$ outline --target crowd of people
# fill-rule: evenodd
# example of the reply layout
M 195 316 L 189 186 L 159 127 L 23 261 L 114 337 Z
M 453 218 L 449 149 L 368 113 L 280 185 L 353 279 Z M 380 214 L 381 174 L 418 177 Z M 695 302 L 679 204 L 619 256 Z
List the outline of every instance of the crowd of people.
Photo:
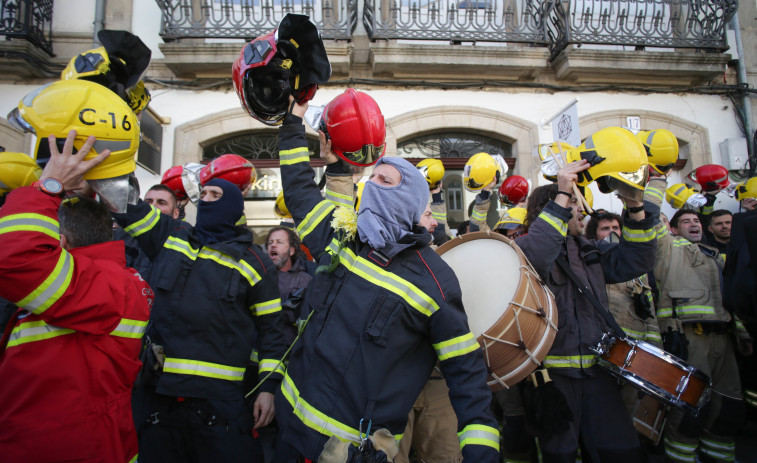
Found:
M 250 185 L 210 175 L 197 188 L 195 223 L 183 219 L 183 203 L 172 188 L 160 183 L 122 207 L 102 189 L 93 194 L 87 180 L 111 179 L 91 173 L 125 163 L 109 149 L 94 149 L 97 139 L 83 126 L 64 127 L 66 138 L 51 134 L 44 145 L 46 162 L 33 184 L 16 187 L 4 196 L 0 214 L 0 281 L 4 334 L 0 346 L 0 460 L 11 462 L 80 461 L 125 462 L 501 462 L 644 462 L 660 438 L 665 460 L 674 462 L 735 461 L 734 437 L 757 400 L 752 343 L 757 297 L 752 259 L 757 258 L 757 181 L 751 178 L 736 190 L 743 213 L 712 209 L 721 187 L 710 189 L 701 209 L 685 205 L 666 224 L 661 213 L 670 167 L 649 159 L 650 180 L 610 184 L 624 202 L 622 212 L 588 211 L 586 182 L 598 161 L 582 158 L 560 165 L 551 183 L 527 192 L 520 181 L 510 193 L 508 208 L 490 231 L 486 220 L 495 187 L 505 181 L 505 168 L 492 164 L 489 179 L 469 183 L 479 193 L 457 235 L 480 231 L 501 233 L 516 243 L 555 298 L 559 326 L 552 346 L 534 373 L 518 385 L 493 393 L 487 384 L 488 370 L 480 344 L 470 329 L 457 276 L 434 249 L 451 239 L 438 160 L 414 164 L 385 152 L 383 115 L 369 95 L 350 89 L 327 105 L 319 131 L 325 187 L 315 182 L 305 133 L 308 98 L 288 97 L 278 130 L 283 193 L 275 210 L 285 219 L 267 232 L 263 247 L 255 245 L 244 215 L 244 197 Z M 616 377 L 600 364 L 597 348 L 609 334 L 674 355 L 712 381 L 697 410 L 662 405 L 668 416 L 650 435 L 635 425 L 645 390 Z M 339 107 L 340 124 L 353 124 L 346 144 L 333 120 Z M 55 111 L 79 113 L 80 108 L 58 101 Z M 129 101 L 129 95 L 107 95 L 102 98 Z

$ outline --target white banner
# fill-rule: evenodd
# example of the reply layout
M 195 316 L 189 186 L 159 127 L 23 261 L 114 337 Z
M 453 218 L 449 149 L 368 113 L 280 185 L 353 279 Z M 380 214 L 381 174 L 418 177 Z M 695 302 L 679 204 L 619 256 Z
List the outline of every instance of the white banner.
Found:
M 575 102 L 554 118 L 551 123 L 553 132 L 554 141 L 563 141 L 574 147 L 578 147 L 581 143 L 578 114 L 577 113 L 577 104 Z

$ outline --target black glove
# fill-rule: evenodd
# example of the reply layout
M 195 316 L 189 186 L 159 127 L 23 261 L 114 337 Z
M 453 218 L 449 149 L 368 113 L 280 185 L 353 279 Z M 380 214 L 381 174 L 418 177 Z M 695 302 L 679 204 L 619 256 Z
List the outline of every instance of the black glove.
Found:
M 652 317 L 652 307 L 651 302 L 644 291 L 641 293 L 633 295 L 634 306 L 636 314 L 643 320 Z
M 387 463 L 387 455 L 382 451 L 376 450 L 373 445 L 372 441 L 366 440 L 361 448 L 359 448 L 352 446 L 349 450 L 349 455 L 347 463 Z
M 561 433 L 568 430 L 570 422 L 573 421 L 573 415 L 563 394 L 549 378 L 548 374 L 539 372 L 547 370 L 538 370 L 534 373 L 538 386 L 534 386 L 530 379 L 523 382 L 521 390 L 526 419 L 526 428 L 537 437 L 544 439 Z
M 669 325 L 666 332 L 662 333 L 662 338 L 664 350 L 684 361 L 688 359 L 688 341 L 686 338 L 684 333 L 680 331 L 674 331 Z

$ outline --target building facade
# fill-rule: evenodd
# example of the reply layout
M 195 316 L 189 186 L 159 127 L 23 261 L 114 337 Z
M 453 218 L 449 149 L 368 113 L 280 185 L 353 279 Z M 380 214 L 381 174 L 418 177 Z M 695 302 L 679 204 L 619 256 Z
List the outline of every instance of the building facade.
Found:
M 231 84 L 231 64 L 246 41 L 274 29 L 286 12 L 308 14 L 321 30 L 332 67 L 331 81 L 320 88 L 311 104 L 324 105 L 349 86 L 369 93 L 380 105 L 387 123 L 387 154 L 406 157 L 415 162 L 426 157 L 439 157 L 448 169 L 444 180 L 450 225 L 466 220 L 473 195 L 462 188 L 462 168 L 467 158 L 480 151 L 504 155 L 512 172 L 528 178 L 534 186 L 543 183 L 536 146 L 554 141 L 549 120 L 576 97 L 581 138 L 607 126 L 624 126 L 645 130 L 667 128 L 677 136 L 682 154 L 671 181 L 679 181 L 695 167 L 710 163 L 727 165 L 735 181 L 748 176 L 747 141 L 754 138 L 753 88 L 757 78 L 757 2 L 689 0 L 199 0 L 2 0 L 0 61 L 0 114 L 7 114 L 29 91 L 56 78 L 71 56 L 93 47 L 97 29 L 126 29 L 138 35 L 152 49 L 152 62 L 144 77 L 153 99 L 143 119 L 138 174 L 143 191 L 160 180 L 160 174 L 173 165 L 206 161 L 229 151 L 250 158 L 260 173 L 246 204 L 249 224 L 260 231 L 279 222 L 271 206 L 281 186 L 278 173 L 276 129 L 253 120 L 243 111 Z M 29 152 L 33 135 L 19 133 L 1 118 L 2 149 Z M 619 210 L 619 200 L 595 191 L 595 206 Z M 309 130 L 314 167 L 319 167 L 317 132 Z M 725 196 L 719 200 L 724 207 L 735 209 L 736 203 Z

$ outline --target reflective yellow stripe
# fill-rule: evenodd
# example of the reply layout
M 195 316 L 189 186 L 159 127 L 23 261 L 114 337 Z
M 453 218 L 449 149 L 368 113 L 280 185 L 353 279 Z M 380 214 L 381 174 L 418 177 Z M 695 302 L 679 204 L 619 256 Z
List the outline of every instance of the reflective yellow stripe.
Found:
M 49 217 L 40 214 L 30 213 L 22 213 L 10 215 L 0 219 L 0 234 L 23 231 L 28 232 L 37 232 L 42 233 L 58 241 L 60 240 L 59 229 L 59 223 L 55 220 Z
M 319 224 L 336 208 L 331 201 L 324 200 L 320 202 L 309 212 L 301 223 L 297 225 L 297 231 L 301 239 L 303 239 Z
M 482 445 L 487 446 L 499 451 L 499 434 L 498 430 L 490 426 L 474 424 L 470 424 L 458 433 L 458 437 L 461 449 L 467 445 Z
M 542 211 L 539 216 L 541 218 L 557 230 L 562 236 L 566 236 L 568 228 L 566 223 L 562 219 L 558 218 L 546 211 Z
M 662 341 L 661 336 L 658 332 L 652 331 L 647 331 L 645 334 L 645 340 L 650 341 L 656 341 L 661 343 Z
M 261 278 L 257 271 L 244 260 L 236 261 L 231 257 L 216 250 L 205 247 L 199 252 L 198 258 L 212 260 L 222 265 L 236 270 L 249 282 L 250 286 L 253 286 L 262 279 Z
M 472 210 L 471 218 L 474 220 L 481 222 L 485 221 L 487 213 L 479 211 L 474 208 L 473 212 Z
M 259 363 L 258 369 L 259 373 L 266 373 L 272 371 L 279 374 L 284 374 L 285 368 L 284 363 L 278 360 L 274 359 L 261 359 Z
M 667 227 L 663 224 L 662 225 L 658 227 L 656 233 L 655 238 L 659 239 L 668 235 L 669 231 Z
M 661 202 L 663 201 L 664 195 L 664 190 L 649 186 L 647 186 L 645 190 L 645 194 L 646 194 L 657 199 Z
M 432 212 L 432 217 L 438 221 L 446 221 L 446 215 L 445 213 L 437 212 Z
M 576 368 L 589 367 L 596 364 L 596 356 L 584 356 L 580 355 L 574 356 L 555 356 L 547 355 L 543 362 L 543 365 L 548 368 Z
M 302 162 L 309 162 L 309 152 L 307 147 L 300 147 L 288 150 L 283 150 L 279 152 L 280 166 L 291 165 Z
M 164 368 L 164 372 L 169 373 L 181 374 L 199 376 L 226 380 L 235 381 L 242 381 L 245 370 L 245 368 L 234 367 L 225 365 L 207 362 L 185 359 L 179 359 L 166 357 Z
M 715 308 L 712 306 L 687 305 L 689 306 L 676 307 L 676 312 L 679 317 L 683 315 L 715 315 Z M 667 318 L 672 317 L 673 309 L 671 308 L 660 308 L 657 313 L 657 318 Z
M 145 217 L 138 221 L 131 224 L 124 228 L 124 231 L 134 238 L 141 235 L 155 227 L 158 223 L 160 218 L 160 213 L 158 209 L 151 205 L 150 210 Z
M 390 272 L 383 269 L 363 258 L 357 256 L 348 248 L 344 248 L 339 252 L 340 264 L 345 266 L 347 270 L 384 289 L 392 292 L 404 299 L 406 303 L 426 316 L 430 316 L 440 308 L 434 300 L 411 283 Z M 333 254 L 339 251 L 339 244 L 333 239 L 328 248 Z
M 189 242 L 173 236 L 169 236 L 165 242 L 163 246 L 168 249 L 174 250 L 183 254 L 190 258 L 192 260 L 196 260 L 199 250 L 191 246 Z
M 474 351 L 479 347 L 479 345 L 474 335 L 469 332 L 467 334 L 453 338 L 449 340 L 434 344 L 433 346 L 437 353 L 438 359 L 441 361 L 454 357 L 461 356 Z
M 333 203 L 337 206 L 345 206 L 351 208 L 353 207 L 353 198 L 352 196 L 339 193 L 331 191 L 327 189 L 325 191 L 325 198 Z
M 136 463 L 138 460 L 138 454 L 139 456 L 138 452 L 133 458 L 129 460 L 129 463 Z
M 656 236 L 655 228 L 644 230 L 633 229 L 623 226 L 622 229 L 622 234 L 626 241 L 642 243 L 647 242 L 654 241 Z
M 139 339 L 144 335 L 148 321 L 134 320 L 123 318 L 114 330 L 110 334 L 110 335 L 130 338 Z
M 259 352 L 254 349 L 253 349 L 250 356 L 250 360 L 251 362 L 258 363 L 259 361 Z
M 745 327 L 741 321 L 737 319 L 735 321 L 735 325 L 737 329 L 745 331 L 747 331 Z
M 281 311 L 281 302 L 280 297 L 276 299 L 272 300 L 255 304 L 249 308 L 255 316 L 266 315 Z
M 8 341 L 7 348 L 9 348 L 31 342 L 44 340 L 72 333 L 75 330 L 49 325 L 41 319 L 36 321 L 24 322 L 13 328 Z
M 690 245 L 691 243 L 687 240 L 685 238 L 675 237 L 673 241 L 673 246 L 676 247 L 684 247 Z
M 293 414 L 308 427 L 326 436 L 335 436 L 341 440 L 358 446 L 361 442 L 358 430 L 350 427 L 326 415 L 315 408 L 302 398 L 300 397 L 299 392 L 289 375 L 285 372 L 281 387 L 281 391 L 288 402 L 293 409 Z
M 71 280 L 74 268 L 74 260 L 70 253 L 61 248 L 61 253 L 55 267 L 45 280 L 27 296 L 16 303 L 16 305 L 36 314 L 41 314 L 61 297 L 68 287 Z
M 235 224 L 235 226 L 246 226 L 247 222 L 247 219 L 245 214 L 243 213 L 241 217 L 239 218 Z

